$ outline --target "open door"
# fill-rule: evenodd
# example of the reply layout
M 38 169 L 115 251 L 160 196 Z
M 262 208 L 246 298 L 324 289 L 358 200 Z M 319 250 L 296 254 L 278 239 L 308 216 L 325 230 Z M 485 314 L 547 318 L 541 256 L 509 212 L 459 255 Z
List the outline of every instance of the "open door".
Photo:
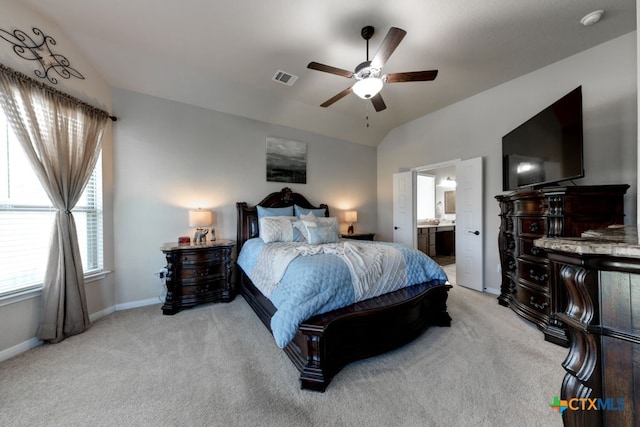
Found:
M 400 243 L 412 248 L 416 248 L 417 235 L 416 214 L 415 204 L 416 204 L 416 171 L 397 172 L 393 176 L 393 242 Z
M 483 292 L 483 242 L 484 238 L 482 226 L 483 218 L 483 176 L 482 157 L 462 161 L 456 165 L 456 179 L 457 183 L 456 194 L 456 284 Z

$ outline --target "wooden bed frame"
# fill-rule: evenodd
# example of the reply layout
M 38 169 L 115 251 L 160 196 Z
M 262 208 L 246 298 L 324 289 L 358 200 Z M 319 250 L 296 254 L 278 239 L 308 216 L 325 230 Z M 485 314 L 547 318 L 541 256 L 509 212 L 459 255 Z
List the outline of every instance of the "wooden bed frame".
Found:
M 348 363 L 392 350 L 413 340 L 429 326 L 450 326 L 452 320 L 446 310 L 446 302 L 450 285 L 445 284 L 432 287 L 425 283 L 405 288 L 326 313 L 314 316 L 303 322 L 293 340 L 283 349 L 299 371 L 302 388 L 317 391 L 324 391 L 335 374 Z M 269 330 L 271 317 L 276 311 L 275 307 L 253 284 L 247 275 L 238 267 L 238 278 L 241 294 Z M 238 201 L 237 247 L 239 252 L 246 240 L 259 236 L 257 208 Z M 328 205 L 322 204 L 318 207 L 311 205 L 306 198 L 288 188 L 284 188 L 279 192 L 271 193 L 257 204 L 264 207 L 283 207 L 297 205 L 306 208 L 325 208 L 329 217 Z

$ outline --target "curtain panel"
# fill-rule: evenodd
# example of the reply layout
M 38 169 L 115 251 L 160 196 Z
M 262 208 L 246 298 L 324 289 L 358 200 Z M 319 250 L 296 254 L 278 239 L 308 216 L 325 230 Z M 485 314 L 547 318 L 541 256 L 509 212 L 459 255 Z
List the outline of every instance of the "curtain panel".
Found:
M 50 342 L 57 342 L 86 330 L 90 324 L 84 288 L 84 278 L 75 222 L 71 211 L 80 197 L 90 177 L 100 153 L 102 137 L 109 118 L 108 113 L 93 107 L 0 64 L 0 105 L 7 117 L 38 178 L 57 211 L 52 232 L 53 236 L 43 283 L 42 312 L 38 334 L 39 339 Z

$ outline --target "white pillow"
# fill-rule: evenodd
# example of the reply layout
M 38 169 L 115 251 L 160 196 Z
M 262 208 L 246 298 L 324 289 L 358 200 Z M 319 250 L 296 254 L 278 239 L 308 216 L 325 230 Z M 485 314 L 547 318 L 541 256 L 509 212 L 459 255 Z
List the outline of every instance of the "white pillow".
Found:
M 276 216 L 272 217 L 264 217 L 259 220 L 260 224 L 259 230 L 261 239 L 266 243 L 275 242 L 294 242 L 294 231 L 290 217 Z
M 324 226 L 328 226 L 332 227 L 335 231 L 335 232 L 339 237 L 340 233 L 339 224 L 336 217 L 319 217 L 315 216 L 313 212 L 301 216 L 300 219 L 303 221 L 311 221 L 316 222 Z M 301 230 L 307 241 L 309 240 L 308 235 L 307 236 L 303 230 Z

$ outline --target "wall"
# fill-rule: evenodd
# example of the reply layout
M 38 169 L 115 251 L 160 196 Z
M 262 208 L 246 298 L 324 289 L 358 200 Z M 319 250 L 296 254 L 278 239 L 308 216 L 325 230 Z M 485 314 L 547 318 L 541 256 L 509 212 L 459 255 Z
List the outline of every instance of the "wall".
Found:
M 0 0 L 0 29 L 10 32 L 20 29 L 37 39 L 32 30 L 35 26 L 56 40 L 55 52 L 65 55 L 70 61 L 72 67 L 78 70 L 85 78 L 59 79 L 59 83 L 52 86 L 85 102 L 108 111 L 111 107 L 111 89 L 97 71 L 83 58 L 83 54 L 66 38 L 63 30 L 18 1 L 10 0 Z M 40 315 L 40 292 L 29 294 L 20 298 L 12 298 L 0 301 L 0 322 L 3 326 L 0 335 L 0 361 L 39 343 L 35 337 Z M 103 172 L 104 220 L 104 244 L 105 269 L 113 271 L 113 221 L 112 210 L 113 200 L 112 181 L 112 126 L 108 125 L 103 141 Z M 104 278 L 87 283 L 86 288 L 87 304 L 92 319 L 110 312 L 114 304 L 114 283 L 112 274 Z M 12 50 L 12 45 L 4 40 L 0 39 L 0 62 L 37 80 L 45 81 L 34 76 L 35 63 L 21 58 Z
M 374 232 L 376 224 L 376 148 L 340 141 L 297 130 L 122 90 L 114 90 L 113 95 L 113 108 L 119 119 L 114 131 L 115 195 L 114 209 L 116 252 L 116 305 L 123 308 L 158 301 L 163 287 L 155 273 L 166 264 L 159 247 L 165 242 L 176 241 L 178 236 L 194 234 L 188 226 L 188 208 L 212 208 L 215 213 L 217 239 L 236 239 L 236 202 L 258 203 L 267 194 L 287 186 L 304 195 L 314 204 L 328 203 L 331 214 L 342 218 L 344 210 L 354 208 L 358 210 L 357 230 Z M 266 182 L 265 148 L 267 135 L 308 142 L 308 157 L 307 184 L 293 184 Z
M 392 175 L 402 169 L 418 167 L 458 159 L 467 159 L 482 156 L 484 168 L 483 190 L 484 194 L 484 283 L 490 292 L 499 292 L 497 237 L 499 224 L 498 217 L 499 211 L 494 196 L 502 193 L 501 137 L 544 108 L 576 87 L 582 84 L 586 178 L 574 182 L 578 184 L 603 184 L 626 183 L 632 185 L 625 198 L 626 223 L 635 225 L 637 216 L 637 108 L 636 33 L 633 32 L 565 59 L 464 100 L 393 130 L 378 147 L 378 233 L 381 239 L 392 239 Z

